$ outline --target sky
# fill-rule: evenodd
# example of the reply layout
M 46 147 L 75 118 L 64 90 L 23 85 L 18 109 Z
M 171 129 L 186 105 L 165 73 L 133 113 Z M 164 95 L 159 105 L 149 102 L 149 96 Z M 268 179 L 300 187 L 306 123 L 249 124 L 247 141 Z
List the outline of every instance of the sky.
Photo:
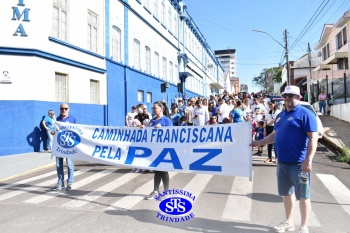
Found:
M 331 24 L 335 23 L 343 16 L 346 11 L 350 10 L 350 0 L 185 0 L 188 13 L 198 27 L 212 50 L 236 49 L 237 65 L 237 75 L 240 79 L 241 84 L 248 84 L 248 92 L 259 91 L 259 88 L 252 85 L 252 78 L 258 76 L 264 68 L 278 67 L 280 63 L 285 65 L 284 48 L 280 44 L 284 45 L 284 31 L 288 30 L 289 56 L 289 60 L 294 61 L 306 54 L 309 42 L 312 52 L 318 43 L 325 24 Z M 266 32 L 272 36 L 276 41 L 264 33 L 253 32 L 252 30 L 258 30 Z

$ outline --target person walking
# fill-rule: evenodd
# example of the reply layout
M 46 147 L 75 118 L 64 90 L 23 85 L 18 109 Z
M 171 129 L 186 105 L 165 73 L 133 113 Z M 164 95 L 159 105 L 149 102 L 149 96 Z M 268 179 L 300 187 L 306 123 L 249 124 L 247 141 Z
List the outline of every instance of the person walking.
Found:
M 290 231 L 294 231 L 295 227 L 293 221 L 293 210 L 295 203 L 295 198 L 299 201 L 299 205 L 301 216 L 301 224 L 298 231 L 300 233 L 309 233 L 307 226 L 309 216 L 311 209 L 310 196 L 308 192 L 301 193 L 301 174 L 305 172 L 308 176 L 308 181 L 306 185 L 306 189 L 310 189 L 310 173 L 312 170 L 312 161 L 317 147 L 318 133 L 318 128 L 316 116 L 310 111 L 300 105 L 299 100 L 301 96 L 299 87 L 290 85 L 286 87 L 282 95 L 284 99 L 286 107 L 276 118 L 274 129 L 272 133 L 261 141 L 253 141 L 250 146 L 256 146 L 269 144 L 275 142 L 276 151 L 278 155 L 277 176 L 278 191 L 279 195 L 283 197 L 286 219 L 276 226 L 274 230 L 278 232 Z
M 47 115 L 42 122 L 43 127 L 46 129 L 47 136 L 47 140 L 46 147 L 45 151 L 51 152 L 52 148 L 52 141 L 53 137 L 52 132 L 54 129 L 54 125 L 56 120 L 55 118 L 55 114 L 53 110 L 49 110 Z
M 267 114 L 265 116 L 265 129 L 264 133 L 265 137 L 266 137 L 273 132 L 274 127 L 274 123 L 277 116 L 281 111 L 279 109 L 279 104 L 273 100 L 269 102 L 269 110 Z M 268 150 L 268 158 L 263 162 L 267 163 L 272 162 L 272 152 L 274 145 L 275 144 L 268 144 L 267 148 Z M 277 163 L 277 155 L 275 152 L 275 162 Z
M 57 191 L 64 190 L 69 191 L 72 189 L 72 185 L 74 180 L 74 163 L 72 159 L 70 159 L 66 158 L 66 162 L 68 170 L 68 173 L 67 186 L 65 189 L 64 181 L 63 160 L 63 158 L 57 157 L 56 158 L 56 167 L 58 178 L 57 185 L 56 183 L 55 187 L 51 188 L 52 191 Z M 60 106 L 60 114 L 56 119 L 56 121 L 61 122 L 66 122 L 75 124 L 77 121 L 75 117 L 73 115 L 69 114 L 69 105 L 66 103 L 62 103 Z M 53 133 L 54 135 L 54 131 L 52 131 Z
M 153 113 L 155 116 L 150 122 L 149 126 L 152 127 L 157 128 L 169 126 L 173 126 L 173 124 L 170 118 L 169 117 L 169 110 L 166 104 L 159 101 L 158 101 L 154 103 L 153 108 Z M 164 190 L 166 192 L 169 188 L 169 173 L 164 171 L 155 171 L 154 180 L 154 188 L 151 194 L 147 197 L 144 199 L 150 200 L 152 199 L 159 194 L 159 189 L 161 181 L 163 182 Z
M 193 125 L 196 126 L 205 125 L 209 119 L 209 114 L 208 109 L 202 106 L 202 101 L 200 100 L 196 100 L 196 105 L 193 109 Z
M 241 122 L 248 121 L 248 116 L 245 115 L 242 108 L 242 103 L 239 99 L 237 102 L 236 100 L 236 105 L 234 109 L 231 111 L 230 116 L 230 120 L 232 123 L 236 123 Z
M 126 126 L 128 127 L 132 127 L 132 122 L 137 114 L 139 114 L 136 111 L 136 107 L 134 106 L 131 107 L 131 112 L 128 112 L 126 116 Z
M 326 115 L 326 102 L 327 96 L 322 89 L 321 92 L 318 98 L 319 102 L 319 110 L 322 114 L 323 112 L 323 115 Z

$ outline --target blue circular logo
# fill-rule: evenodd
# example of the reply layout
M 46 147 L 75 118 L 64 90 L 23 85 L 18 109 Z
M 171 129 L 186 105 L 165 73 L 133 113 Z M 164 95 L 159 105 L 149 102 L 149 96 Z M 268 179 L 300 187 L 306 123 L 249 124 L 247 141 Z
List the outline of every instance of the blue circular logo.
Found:
M 171 198 L 164 199 L 159 205 L 159 209 L 164 213 L 170 215 L 182 215 L 188 213 L 192 208 L 192 203 L 188 200 L 184 198 L 176 197 L 169 197 Z
M 57 141 L 60 146 L 67 149 L 72 148 L 79 144 L 81 140 L 78 134 L 72 131 L 61 131 L 57 136 Z

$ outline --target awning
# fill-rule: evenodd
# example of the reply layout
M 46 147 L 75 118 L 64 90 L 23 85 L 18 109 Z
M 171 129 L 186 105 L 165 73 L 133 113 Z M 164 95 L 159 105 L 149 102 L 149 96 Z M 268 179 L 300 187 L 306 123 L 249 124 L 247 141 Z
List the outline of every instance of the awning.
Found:
M 348 52 L 336 52 L 333 54 L 324 61 L 324 64 L 335 64 L 339 63 L 338 59 L 343 59 L 348 57 Z
M 331 65 L 323 64 L 321 64 L 317 66 L 313 71 L 326 70 L 330 70 L 331 69 Z
M 209 84 L 216 89 L 221 90 L 219 89 L 224 89 L 224 87 L 221 83 L 217 82 L 212 82 L 214 83 Z

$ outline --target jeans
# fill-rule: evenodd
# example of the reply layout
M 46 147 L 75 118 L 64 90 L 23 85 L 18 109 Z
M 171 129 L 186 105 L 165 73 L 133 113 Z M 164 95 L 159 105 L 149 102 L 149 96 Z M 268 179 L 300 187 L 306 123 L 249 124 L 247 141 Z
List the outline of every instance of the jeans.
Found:
M 326 115 L 326 101 L 324 100 L 319 100 L 319 110 L 322 114 L 323 113 L 323 115 Z M 322 110 L 323 108 L 323 111 Z
M 47 136 L 47 141 L 46 145 L 48 150 L 51 150 L 52 149 L 52 145 L 53 135 L 51 133 L 52 130 L 50 129 L 48 130 L 46 130 Z
M 56 167 L 58 178 L 57 184 L 62 185 L 64 185 L 64 179 L 63 162 L 63 158 L 57 157 L 56 158 Z M 67 157 L 66 162 L 68 169 L 68 178 L 67 182 L 68 184 L 72 184 L 74 180 L 74 163 L 72 159 L 68 159 Z
M 284 196 L 291 195 L 295 194 L 297 200 L 301 199 L 300 198 L 300 178 L 302 171 L 301 164 L 294 164 L 290 163 L 278 162 L 277 169 L 278 192 L 280 196 Z M 309 175 L 309 180 L 308 184 L 310 187 L 310 172 Z M 310 199 L 310 196 L 306 197 Z
M 274 143 L 270 144 L 269 143 L 267 147 L 268 149 L 268 158 L 272 160 L 272 151 L 274 147 Z M 267 124 L 266 128 L 266 132 L 267 136 L 273 132 L 274 126 L 268 126 Z M 276 157 L 277 159 L 277 156 Z

